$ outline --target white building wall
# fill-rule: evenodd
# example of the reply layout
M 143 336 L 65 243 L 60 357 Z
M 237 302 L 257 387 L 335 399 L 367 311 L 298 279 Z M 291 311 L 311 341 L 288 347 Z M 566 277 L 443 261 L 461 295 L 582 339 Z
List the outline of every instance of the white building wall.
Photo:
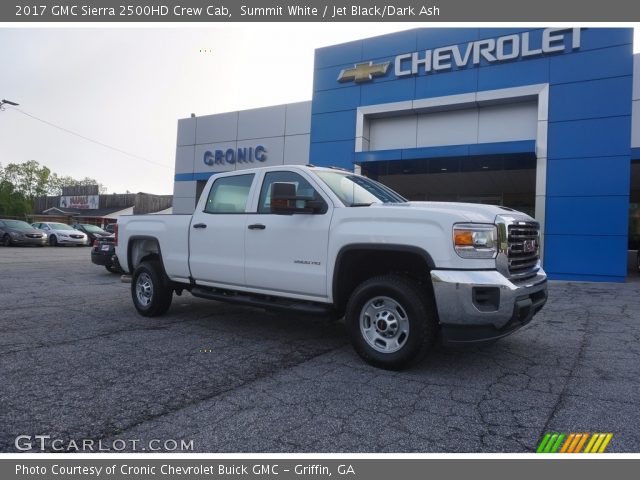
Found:
M 289 164 L 308 164 L 311 116 L 311 102 L 296 103 L 234 112 L 181 119 L 178 123 L 175 172 L 173 213 L 179 214 L 192 213 L 197 202 L 196 193 L 198 179 L 217 173 L 256 167 Z M 205 152 L 225 151 L 231 149 L 237 152 L 238 148 L 254 148 L 259 145 L 266 149 L 266 160 L 241 163 L 216 163 L 210 166 L 204 162 Z
M 508 104 L 494 105 L 421 114 L 375 118 L 370 120 L 368 141 L 370 150 L 382 150 L 391 149 L 499 142 L 535 139 L 537 134 L 538 110 L 537 100 Z

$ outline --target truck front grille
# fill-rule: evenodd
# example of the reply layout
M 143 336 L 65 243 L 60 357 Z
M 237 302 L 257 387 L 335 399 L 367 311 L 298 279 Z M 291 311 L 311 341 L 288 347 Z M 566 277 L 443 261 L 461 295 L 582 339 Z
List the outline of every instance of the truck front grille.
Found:
M 538 266 L 540 250 L 539 225 L 537 222 L 529 222 L 519 221 L 512 224 L 508 225 L 508 269 L 511 276 L 520 280 L 523 280 L 535 276 L 539 268 Z

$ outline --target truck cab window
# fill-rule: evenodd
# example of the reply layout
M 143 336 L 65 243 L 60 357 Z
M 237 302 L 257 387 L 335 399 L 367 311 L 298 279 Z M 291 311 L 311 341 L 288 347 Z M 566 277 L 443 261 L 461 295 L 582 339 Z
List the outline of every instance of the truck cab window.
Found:
M 220 213 L 228 214 L 231 213 L 244 213 L 245 211 L 252 182 L 255 174 L 248 174 L 226 177 L 221 177 L 214 182 L 209 193 L 205 207 L 204 212 L 213 214 Z
M 271 213 L 271 198 L 272 184 L 277 182 L 280 183 L 290 183 L 295 185 L 296 189 L 296 196 L 302 196 L 319 200 L 322 198 L 305 178 L 297 173 L 288 171 L 266 172 L 262 185 L 258 207 L 258 213 Z

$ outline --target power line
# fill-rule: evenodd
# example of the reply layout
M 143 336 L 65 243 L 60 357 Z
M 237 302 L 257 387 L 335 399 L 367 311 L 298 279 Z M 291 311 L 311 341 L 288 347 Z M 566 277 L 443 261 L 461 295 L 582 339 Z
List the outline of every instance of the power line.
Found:
M 171 167 L 128 152 L 123 150 L 85 136 L 61 126 L 55 124 L 24 111 L 24 110 L 14 107 L 9 107 L 10 110 L 14 110 L 24 115 L 69 134 L 76 136 L 85 140 L 120 153 L 164 168 L 171 169 Z

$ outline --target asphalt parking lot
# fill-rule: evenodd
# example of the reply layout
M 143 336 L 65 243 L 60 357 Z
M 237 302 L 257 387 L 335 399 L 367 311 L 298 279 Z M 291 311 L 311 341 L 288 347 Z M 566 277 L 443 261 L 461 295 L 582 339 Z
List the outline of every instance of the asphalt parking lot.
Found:
M 205 301 L 186 294 L 175 298 L 169 314 L 157 320 L 137 316 L 130 300 L 128 284 L 89 261 L 89 248 L 0 248 L 0 452 L 17 451 L 15 440 L 19 435 L 48 435 L 63 445 L 88 438 L 108 448 L 117 440 L 138 440 L 137 449 L 153 440 L 192 441 L 195 452 L 532 452 L 545 432 L 613 432 L 607 452 L 640 452 L 640 283 L 612 284 L 551 283 L 549 303 L 527 328 L 489 347 L 461 350 L 439 349 L 414 369 L 398 373 L 382 371 L 363 364 L 347 343 L 343 326 L 318 318 L 275 313 Z

